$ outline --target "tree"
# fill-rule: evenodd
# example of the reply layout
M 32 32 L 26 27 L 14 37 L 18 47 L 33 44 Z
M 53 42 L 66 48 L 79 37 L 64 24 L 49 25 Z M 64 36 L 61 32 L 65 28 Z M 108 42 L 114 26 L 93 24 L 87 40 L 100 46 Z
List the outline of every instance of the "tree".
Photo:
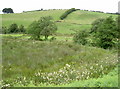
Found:
M 9 8 L 5 8 L 1 11 L 4 13 L 14 13 L 13 10 L 14 9 Z
M 76 33 L 73 38 L 73 41 L 76 43 L 84 45 L 87 44 L 87 39 L 86 39 L 89 35 L 89 33 L 85 30 L 77 32 Z
M 118 37 L 117 33 L 118 35 L 118 29 L 116 24 L 116 20 L 115 22 L 114 20 L 111 16 L 107 18 L 99 23 L 97 23 L 95 26 L 94 24 L 92 28 L 95 28 L 96 25 L 99 26 L 95 29 L 97 30 L 93 32 L 95 33 L 94 36 L 96 40 L 97 45 L 100 47 L 104 48 L 105 49 L 110 48 L 115 46 L 115 42 L 113 41 Z
M 53 21 L 51 21 L 52 19 L 52 17 L 48 16 L 50 17 L 41 17 L 41 21 L 40 19 L 42 30 L 41 31 L 41 35 L 45 36 L 45 40 L 47 40 L 49 35 L 52 35 L 57 29 L 57 27 Z
M 40 39 L 40 35 L 41 31 L 42 30 L 40 24 L 39 26 L 40 22 L 39 21 L 35 21 L 31 23 L 28 28 L 28 34 L 30 34 L 32 39 L 39 40 Z
M 52 17 L 48 16 L 49 17 L 41 17 L 38 21 L 34 21 L 29 27 L 28 33 L 31 34 L 33 39 L 35 39 L 39 40 L 41 36 L 44 36 L 45 38 L 45 40 L 47 40 L 49 35 L 51 35 L 57 30 L 57 26 L 55 24 L 52 20 Z

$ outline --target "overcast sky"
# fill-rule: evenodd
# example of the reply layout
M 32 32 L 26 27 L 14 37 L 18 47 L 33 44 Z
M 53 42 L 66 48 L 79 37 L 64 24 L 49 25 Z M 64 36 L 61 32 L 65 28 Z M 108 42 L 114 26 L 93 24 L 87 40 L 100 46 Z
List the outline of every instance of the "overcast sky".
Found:
M 113 13 L 118 12 L 118 3 L 120 0 L 1 0 L 0 3 L 0 13 L 1 13 L 3 8 L 12 8 L 15 13 L 19 13 L 24 11 L 37 10 L 42 9 L 40 8 L 47 9 L 68 9 L 73 8 L 80 9 L 93 10 L 98 11 L 111 12 Z

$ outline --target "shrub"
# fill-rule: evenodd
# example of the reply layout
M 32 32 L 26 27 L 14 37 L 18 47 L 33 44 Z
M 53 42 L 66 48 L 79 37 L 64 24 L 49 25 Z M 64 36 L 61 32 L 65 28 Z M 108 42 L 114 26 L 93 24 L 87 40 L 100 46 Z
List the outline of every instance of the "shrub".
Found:
M 68 10 L 60 16 L 60 17 L 61 20 L 65 19 L 68 15 L 74 11 L 76 11 L 76 9 L 74 8 L 72 8 Z
M 18 32 L 18 26 L 15 22 L 13 25 L 12 23 L 8 29 L 8 33 L 14 33 Z
M 96 30 L 100 27 L 99 26 L 105 19 L 100 18 L 96 20 L 92 23 L 91 33 L 96 32 L 98 31 Z
M 19 28 L 19 32 L 25 33 L 25 29 L 23 25 L 20 25 Z
M 87 44 L 87 39 L 86 39 L 88 36 L 89 35 L 88 32 L 87 33 L 84 29 L 83 31 L 76 32 L 76 33 L 73 38 L 74 42 L 77 43 L 84 45 Z
M 18 26 L 15 22 L 13 25 L 12 23 L 8 29 L 6 26 L 2 27 L 2 32 L 3 34 L 14 33 L 20 33 L 18 32 L 22 33 L 25 33 L 25 29 L 23 25 L 20 25 L 18 28 Z

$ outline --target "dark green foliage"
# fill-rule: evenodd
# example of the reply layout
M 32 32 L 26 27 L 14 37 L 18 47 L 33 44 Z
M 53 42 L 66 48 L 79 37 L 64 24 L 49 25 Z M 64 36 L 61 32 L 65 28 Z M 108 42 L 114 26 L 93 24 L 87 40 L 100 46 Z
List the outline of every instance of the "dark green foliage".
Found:
M 41 17 L 40 20 L 36 21 L 33 22 L 29 27 L 28 33 L 31 34 L 33 39 L 40 40 L 40 36 L 44 36 L 45 38 L 45 40 L 47 40 L 49 35 L 51 35 L 57 30 L 57 26 L 55 24 L 52 20 L 52 17 L 48 16 L 49 17 Z
M 1 11 L 4 13 L 14 13 L 13 10 L 14 9 L 9 8 L 5 8 Z
M 19 32 L 25 33 L 25 29 L 23 25 L 20 25 L 19 28 Z
M 40 39 L 40 35 L 41 29 L 39 24 L 41 23 L 39 21 L 35 21 L 28 27 L 29 31 L 28 29 L 28 34 L 31 34 L 31 38 L 36 39 L 36 40 Z
M 25 33 L 26 30 L 25 29 L 23 25 L 21 25 L 18 27 L 19 26 L 15 23 L 13 24 L 11 24 L 9 28 L 5 27 L 6 26 L 2 27 L 2 34 L 17 33 Z
M 118 32 L 119 34 L 116 21 L 110 16 L 111 17 L 106 18 L 105 20 L 101 19 L 95 21 L 93 25 L 91 31 L 92 29 L 91 33 L 92 31 L 94 38 L 95 36 L 96 41 L 96 45 L 100 47 L 105 48 L 105 49 L 115 47 L 116 44 L 118 39 Z
M 74 42 L 77 43 L 84 45 L 87 44 L 87 39 L 85 38 L 89 36 L 89 33 L 84 30 L 82 31 L 76 32 L 76 33 L 73 38 Z
M 91 33 L 96 32 L 97 32 L 97 28 L 98 29 L 100 24 L 105 20 L 101 18 L 100 18 L 96 20 L 92 23 Z
M 73 39 L 75 43 L 78 43 L 84 45 L 86 44 L 99 47 L 106 49 L 111 48 L 117 48 L 118 44 L 119 32 L 119 16 L 115 21 L 112 17 L 112 16 L 108 17 L 106 19 L 102 19 L 102 18 L 96 20 L 92 23 L 92 27 L 90 33 L 87 33 L 83 31 L 81 32 L 77 32 L 75 35 Z M 89 36 L 89 38 L 90 39 L 85 39 L 88 38 L 87 36 Z M 89 34 L 91 35 L 87 35 L 88 34 Z
M 60 16 L 60 17 L 61 20 L 65 19 L 68 15 L 74 11 L 76 11 L 76 9 L 74 8 L 72 8 L 68 10 Z
M 53 19 L 50 17 L 42 17 L 40 21 L 41 22 L 42 32 L 41 30 L 41 35 L 45 36 L 45 40 L 47 40 L 49 35 L 52 35 L 57 29 L 57 27 L 53 21 L 50 21 Z
M 18 26 L 15 22 L 13 25 L 12 23 L 8 29 L 8 33 L 17 33 L 19 31 Z

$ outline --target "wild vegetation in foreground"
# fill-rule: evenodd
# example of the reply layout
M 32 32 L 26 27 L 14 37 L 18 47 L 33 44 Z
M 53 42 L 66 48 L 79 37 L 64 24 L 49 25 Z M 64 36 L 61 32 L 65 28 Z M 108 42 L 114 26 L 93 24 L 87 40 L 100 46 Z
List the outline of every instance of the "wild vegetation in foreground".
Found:
M 111 71 L 111 72 L 106 75 L 101 76 L 103 77 L 96 78 L 92 78 L 85 80 L 74 81 L 71 83 L 63 85 L 59 85 L 51 84 L 52 85 L 42 84 L 38 85 L 37 87 L 52 87 L 50 88 L 55 87 L 118 87 L 118 67 L 115 67 L 115 69 Z M 36 87 L 32 82 L 31 84 L 30 84 L 24 87 Z M 21 85 L 14 85 L 17 87 L 21 87 Z
M 93 78 L 97 78 L 101 76 L 110 72 L 116 65 L 118 60 L 117 59 L 117 53 L 102 49 L 101 48 L 91 47 L 84 46 L 72 43 L 64 43 L 64 41 L 55 41 L 51 42 L 47 41 L 48 42 L 42 41 L 37 41 L 24 39 L 20 39 L 12 37 L 4 37 L 3 44 L 3 71 L 3 85 L 5 86 L 10 85 L 8 86 L 13 86 L 17 85 L 26 86 L 30 84 L 32 82 L 35 86 L 46 83 L 47 85 L 52 84 L 57 84 L 55 85 L 70 83 L 77 80 L 83 80 Z

